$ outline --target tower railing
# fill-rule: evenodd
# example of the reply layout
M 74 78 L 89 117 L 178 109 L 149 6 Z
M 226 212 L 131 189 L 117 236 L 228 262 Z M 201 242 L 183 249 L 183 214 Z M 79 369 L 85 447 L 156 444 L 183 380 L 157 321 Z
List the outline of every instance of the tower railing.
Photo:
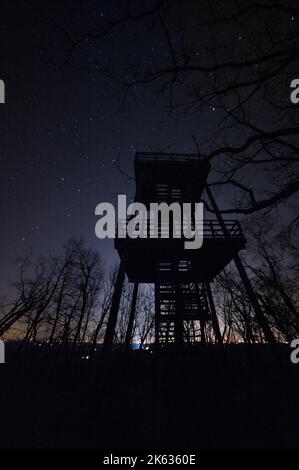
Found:
M 156 161 L 161 162 L 187 162 L 191 160 L 196 161 L 205 161 L 204 157 L 197 154 L 191 154 L 169 153 L 164 153 L 142 152 L 138 152 L 135 157 L 135 162 L 152 162 Z
M 217 220 L 211 219 L 204 220 L 202 225 L 203 233 L 203 238 L 214 239 L 228 239 L 228 235 L 230 239 L 243 239 L 243 233 L 239 220 L 225 220 L 226 231 L 227 233 L 225 234 L 221 225 Z M 187 239 L 184 234 L 184 229 L 183 224 L 178 224 L 173 227 L 172 223 L 160 221 L 157 227 L 154 227 L 153 223 L 153 219 L 147 218 L 146 221 L 146 234 L 147 238 L 157 238 L 162 239 L 175 238 L 173 235 L 174 230 L 177 238 Z M 129 217 L 126 219 L 120 219 L 117 229 L 117 237 L 120 233 L 127 234 L 127 225 L 133 218 Z M 137 226 L 136 235 L 138 234 L 140 227 Z M 194 230 L 194 225 L 191 224 L 191 229 Z M 122 238 L 129 238 L 127 235 Z M 136 237 L 140 239 L 144 237 Z

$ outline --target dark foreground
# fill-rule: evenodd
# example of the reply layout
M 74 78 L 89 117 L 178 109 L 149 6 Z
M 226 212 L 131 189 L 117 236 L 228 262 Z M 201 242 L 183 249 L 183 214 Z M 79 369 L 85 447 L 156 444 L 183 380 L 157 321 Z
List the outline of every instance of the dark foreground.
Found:
M 205 350 L 185 354 L 136 352 L 125 355 L 118 353 L 105 358 L 100 356 L 95 359 L 74 359 L 71 363 L 53 356 L 43 357 L 36 351 L 23 353 L 17 358 L 8 351 L 6 365 L 0 365 L 0 393 L 1 411 L 0 448 L 30 448 L 165 449 L 246 448 L 298 448 L 299 386 L 299 365 L 294 365 L 289 361 L 290 350 L 288 346 L 280 346 L 275 356 L 266 346 L 231 346 L 221 353 L 215 346 Z

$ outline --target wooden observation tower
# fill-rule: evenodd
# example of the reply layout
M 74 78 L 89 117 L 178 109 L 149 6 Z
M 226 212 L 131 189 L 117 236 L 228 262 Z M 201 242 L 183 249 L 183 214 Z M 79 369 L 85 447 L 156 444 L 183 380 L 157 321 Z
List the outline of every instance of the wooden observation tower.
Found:
M 244 284 L 250 301 L 267 342 L 274 343 L 275 338 L 261 309 L 243 265 L 238 254 L 240 250 L 245 248 L 246 242 L 238 220 L 223 220 L 207 181 L 210 166 L 208 161 L 192 154 L 148 153 L 136 153 L 134 164 L 135 168 L 136 190 L 135 201 L 142 203 L 149 209 L 150 203 L 195 203 L 200 201 L 205 190 L 216 219 L 210 220 L 205 219 L 203 223 L 203 246 L 198 249 L 184 249 L 184 238 L 163 238 L 163 227 L 159 227 L 159 238 L 115 238 L 115 246 L 121 259 L 104 341 L 104 350 L 112 350 L 122 288 L 125 276 L 134 286 L 131 308 L 126 337 L 126 348 L 128 349 L 131 341 L 139 283 L 152 283 L 155 287 L 155 342 L 158 349 L 169 348 L 179 348 L 210 341 L 212 331 L 213 342 L 222 343 L 222 338 L 211 288 L 211 284 L 216 276 L 233 260 Z

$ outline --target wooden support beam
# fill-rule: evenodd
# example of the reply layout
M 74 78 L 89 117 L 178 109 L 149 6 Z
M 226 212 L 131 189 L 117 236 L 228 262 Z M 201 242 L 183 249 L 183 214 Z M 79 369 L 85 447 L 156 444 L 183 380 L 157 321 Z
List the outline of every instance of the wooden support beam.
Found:
M 113 347 L 113 343 L 117 321 L 117 319 L 119 308 L 122 291 L 124 281 L 125 277 L 125 265 L 124 260 L 121 260 L 119 267 L 115 285 L 111 306 L 107 325 L 105 335 L 103 347 L 103 351 L 108 352 L 106 351 L 111 351 Z
M 263 332 L 265 338 L 268 343 L 272 344 L 276 344 L 276 339 L 260 306 L 248 276 L 240 258 L 237 252 L 236 252 L 233 257 L 236 266 L 242 281 L 244 285 L 247 292 L 248 297 L 254 310 L 257 320 Z M 226 238 L 230 238 L 226 227 L 225 222 L 219 209 L 217 205 L 213 195 L 207 183 L 206 185 L 206 191 L 213 209 L 220 225 Z
M 205 283 L 205 287 L 207 294 L 209 302 L 210 309 L 212 322 L 216 340 L 218 344 L 223 344 L 222 337 L 220 330 L 219 324 L 218 320 L 215 306 L 211 289 L 210 284 L 209 282 Z
M 132 337 L 133 326 L 135 317 L 136 309 L 137 298 L 138 294 L 138 289 L 139 285 L 136 281 L 134 284 L 132 299 L 130 310 L 130 314 L 126 333 L 125 342 L 125 351 L 128 351 L 130 348 Z

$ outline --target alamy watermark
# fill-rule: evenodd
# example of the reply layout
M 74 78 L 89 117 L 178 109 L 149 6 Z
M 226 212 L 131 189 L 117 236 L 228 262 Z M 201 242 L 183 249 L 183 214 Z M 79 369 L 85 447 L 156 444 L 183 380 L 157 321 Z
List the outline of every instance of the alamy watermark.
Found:
M 100 203 L 96 206 L 95 215 L 102 216 L 97 222 L 95 228 L 95 233 L 97 237 L 101 239 L 108 238 L 130 238 L 134 239 L 139 238 L 184 238 L 184 249 L 200 249 L 203 243 L 203 203 L 182 203 L 174 202 L 168 205 L 166 202 L 156 203 L 150 203 L 149 210 L 143 203 L 137 202 L 133 202 L 127 206 L 127 202 L 126 195 L 118 195 L 118 206 L 116 210 L 112 204 L 107 202 Z
M 2 340 L 0 340 L 0 364 L 4 364 L 5 362 L 5 342 Z
M 292 89 L 292 91 L 290 95 L 290 99 L 293 104 L 298 104 L 299 102 L 299 79 L 293 79 L 291 82 L 290 86 Z
M 299 362 L 299 339 L 293 339 L 290 344 L 290 347 L 294 350 L 291 352 L 290 359 L 293 364 L 298 364 Z
M 0 104 L 3 103 L 1 104 L 5 103 L 5 86 L 4 81 L 0 79 Z

